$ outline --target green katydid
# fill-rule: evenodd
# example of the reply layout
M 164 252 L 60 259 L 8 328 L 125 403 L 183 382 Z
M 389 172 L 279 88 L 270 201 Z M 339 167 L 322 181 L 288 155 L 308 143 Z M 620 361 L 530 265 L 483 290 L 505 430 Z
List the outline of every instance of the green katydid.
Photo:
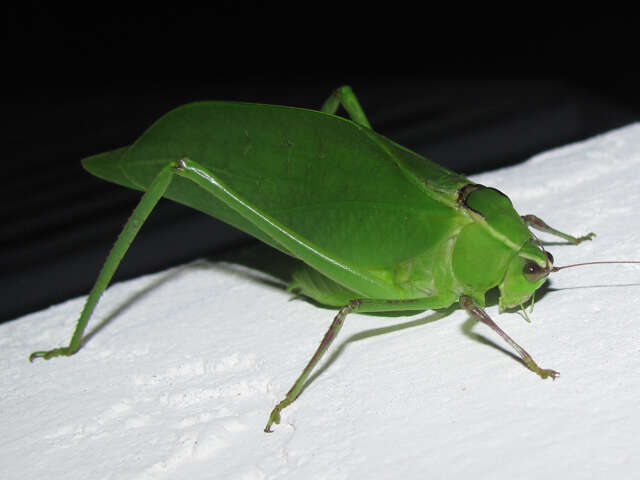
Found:
M 334 91 L 319 111 L 269 105 L 227 102 L 199 102 L 179 107 L 158 120 L 133 145 L 84 159 L 83 166 L 97 177 L 145 192 L 112 249 L 85 304 L 68 346 L 34 353 L 29 359 L 72 355 L 80 348 L 85 327 L 98 301 L 142 224 L 163 195 L 228 223 L 305 263 L 294 275 L 291 287 L 312 300 L 340 309 L 313 356 L 282 401 L 271 412 L 264 432 L 280 421 L 280 412 L 297 398 L 309 376 L 339 332 L 348 313 L 370 313 L 447 308 L 456 302 L 476 319 L 492 328 L 516 350 L 527 367 L 543 378 L 556 378 L 556 371 L 539 367 L 532 357 L 492 321 L 484 310 L 486 292 L 498 286 L 500 310 L 524 305 L 557 266 L 530 231 L 530 227 L 556 235 L 575 245 L 594 236 L 573 237 L 554 229 L 533 215 L 519 216 L 506 195 L 454 173 L 393 142 L 373 131 L 351 88 L 344 86 Z M 334 115 L 341 104 L 351 119 Z

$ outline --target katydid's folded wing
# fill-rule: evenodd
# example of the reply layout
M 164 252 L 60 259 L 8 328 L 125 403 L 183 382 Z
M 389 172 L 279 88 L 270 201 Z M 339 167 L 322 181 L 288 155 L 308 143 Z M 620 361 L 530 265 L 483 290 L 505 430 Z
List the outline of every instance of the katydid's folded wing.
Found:
M 201 211 L 235 227 L 249 234 L 286 254 L 291 254 L 287 250 L 244 217 L 221 201 L 207 192 L 196 187 L 186 180 L 178 177 L 174 178 L 172 187 L 166 197 Z M 123 147 L 119 149 L 85 158 L 82 162 L 84 168 L 94 175 L 105 180 L 110 181 L 129 188 L 145 191 L 147 185 L 139 183 L 126 175 L 126 171 L 131 169 L 131 161 L 127 155 L 128 150 L 134 147 Z M 165 161 L 165 165 L 170 162 Z
M 287 107 L 226 102 L 201 102 L 180 107 L 161 118 L 135 143 L 119 157 L 117 182 L 123 183 L 122 177 L 142 190 L 150 183 L 161 167 L 182 157 L 188 158 L 203 166 L 212 177 L 242 201 L 235 203 L 176 176 L 165 196 L 216 217 L 305 262 L 335 281 L 365 297 L 386 298 L 406 298 L 406 292 L 397 286 L 393 277 L 394 267 L 422 255 L 452 236 L 468 219 L 460 212 L 455 200 L 457 185 L 468 181 L 351 121 L 321 112 Z M 258 213 L 266 222 L 251 220 L 241 203 Z M 287 237 L 292 235 L 296 238 L 295 246 Z M 264 228 L 266 224 L 277 225 L 276 229 Z
M 133 189 L 144 190 L 141 186 L 131 182 L 126 176 L 121 168 L 121 159 L 130 147 L 126 146 L 110 151 L 88 157 L 82 160 L 82 164 L 84 168 L 95 176 L 108 181 Z
M 418 154 L 370 130 L 368 134 L 373 141 L 377 143 L 380 149 L 388 152 L 389 159 L 392 159 L 403 173 L 409 182 L 422 191 L 424 195 L 453 208 L 458 208 L 460 190 L 466 185 L 473 183 L 469 179 L 425 158 Z

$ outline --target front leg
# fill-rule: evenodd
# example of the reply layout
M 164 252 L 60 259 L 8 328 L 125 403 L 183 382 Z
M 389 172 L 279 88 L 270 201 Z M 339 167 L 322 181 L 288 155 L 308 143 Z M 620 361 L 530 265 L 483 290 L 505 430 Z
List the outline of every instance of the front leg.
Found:
M 529 353 L 520 346 L 493 321 L 484 310 L 473 301 L 471 297 L 464 295 L 459 298 L 460 306 L 466 310 L 472 317 L 488 326 L 501 336 L 506 342 L 510 344 L 519 355 L 527 367 L 544 379 L 550 377 L 554 380 L 559 374 L 558 372 L 550 369 L 543 369 L 538 366 Z
M 534 215 L 525 215 L 521 217 L 527 226 L 556 236 L 566 240 L 573 245 L 577 245 L 586 240 L 590 240 L 597 235 L 592 232 L 586 235 L 579 237 L 575 237 L 555 229 L 551 227 L 538 217 Z

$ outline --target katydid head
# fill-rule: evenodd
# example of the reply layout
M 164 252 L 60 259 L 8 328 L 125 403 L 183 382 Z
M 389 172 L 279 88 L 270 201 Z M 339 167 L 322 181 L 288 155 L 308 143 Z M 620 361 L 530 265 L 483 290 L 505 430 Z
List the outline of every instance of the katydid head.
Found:
M 510 261 L 504 276 L 499 286 L 500 293 L 499 304 L 500 311 L 524 304 L 544 282 L 550 273 L 554 271 L 553 262 L 553 256 L 540 247 L 536 241 L 532 240 L 525 244 L 519 252 Z
M 557 267 L 553 265 L 553 256 L 542 248 L 537 241 L 533 240 L 526 244 L 510 262 L 502 281 L 499 285 L 500 292 L 499 305 L 500 311 L 510 308 L 520 306 L 529 300 L 533 294 L 544 282 L 550 273 L 573 267 L 600 264 L 640 264 L 640 261 L 597 261 L 574 264 Z

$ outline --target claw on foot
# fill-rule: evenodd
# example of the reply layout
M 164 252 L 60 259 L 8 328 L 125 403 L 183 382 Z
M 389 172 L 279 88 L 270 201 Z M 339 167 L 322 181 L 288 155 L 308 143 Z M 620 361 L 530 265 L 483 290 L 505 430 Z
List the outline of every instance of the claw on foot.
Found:
M 542 369 L 530 358 L 525 359 L 525 365 L 531 370 L 537 374 L 543 379 L 551 377 L 554 381 L 556 377 L 560 375 L 557 371 L 550 369 Z
M 591 232 L 589 234 L 576 238 L 574 244 L 577 245 L 584 241 L 588 240 L 592 240 L 596 235 L 595 233 Z
M 269 419 L 266 426 L 265 427 L 264 432 L 267 433 L 272 433 L 271 426 L 273 424 L 279 424 L 280 422 L 280 416 L 279 412 L 280 410 L 279 405 L 274 408 L 269 417 Z
M 74 352 L 68 347 L 61 347 L 57 348 L 47 351 L 38 351 L 31 353 L 28 360 L 32 363 L 35 358 L 42 358 L 46 360 L 50 359 L 54 357 L 63 356 L 71 356 Z
M 545 379 L 549 377 L 553 380 L 555 380 L 557 376 L 561 375 L 557 371 L 550 369 L 542 369 L 537 372 L 539 376 L 543 379 Z

